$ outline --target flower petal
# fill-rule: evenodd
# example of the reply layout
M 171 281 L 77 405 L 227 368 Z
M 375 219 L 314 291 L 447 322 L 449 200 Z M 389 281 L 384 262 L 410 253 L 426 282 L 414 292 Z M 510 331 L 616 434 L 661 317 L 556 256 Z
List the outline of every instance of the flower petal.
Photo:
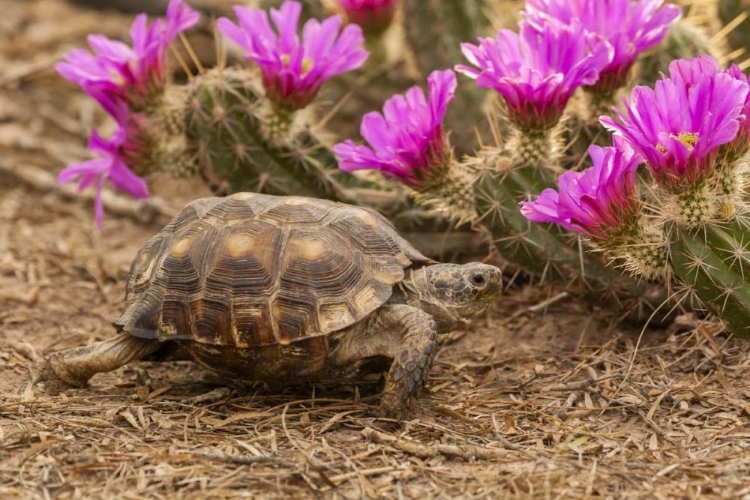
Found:
M 445 157 L 448 153 L 442 130 L 442 124 L 448 104 L 453 98 L 456 86 L 456 75 L 450 70 L 433 72 L 428 78 L 429 96 L 425 96 L 424 91 L 415 85 L 403 95 L 395 95 L 385 102 L 382 114 L 378 112 L 367 113 L 362 119 L 361 134 L 371 147 L 358 146 L 349 140 L 335 146 L 334 151 L 341 159 L 339 166 L 342 170 L 377 169 L 387 175 L 398 178 L 409 185 L 416 187 L 432 176 L 433 170 L 445 167 Z
M 266 12 L 255 8 L 235 7 L 239 26 L 224 18 L 217 21 L 220 32 L 245 49 L 245 57 L 254 60 L 259 66 L 263 74 L 263 80 L 268 98 L 282 109 L 296 110 L 307 106 L 314 98 L 325 81 L 333 76 L 359 67 L 367 57 L 367 52 L 362 49 L 364 39 L 361 29 L 355 25 L 350 25 L 341 30 L 341 16 L 335 15 L 320 22 L 315 19 L 308 20 L 304 25 L 302 41 L 297 33 L 302 7 L 298 1 L 286 0 L 279 9 L 271 9 L 270 13 L 275 29 L 270 26 Z
M 570 27 L 557 23 L 549 23 L 539 27 L 523 22 L 519 33 L 501 29 L 496 38 L 478 38 L 479 45 L 462 44 L 462 52 L 470 63 L 479 67 L 478 71 L 463 65 L 456 66 L 456 70 L 476 80 L 479 87 L 495 89 L 504 99 L 509 109 L 509 119 L 523 129 L 547 129 L 558 122 L 570 97 L 579 86 L 593 84 L 598 77 L 599 70 L 611 60 L 611 51 L 608 46 L 594 43 L 594 39 L 575 21 Z

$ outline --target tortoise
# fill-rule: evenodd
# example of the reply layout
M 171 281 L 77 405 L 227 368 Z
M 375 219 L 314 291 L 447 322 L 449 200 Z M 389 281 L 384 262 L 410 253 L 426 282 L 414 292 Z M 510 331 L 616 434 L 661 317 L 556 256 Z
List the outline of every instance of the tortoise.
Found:
M 482 263 L 442 264 L 425 257 L 403 238 L 386 218 L 370 209 L 313 198 L 239 193 L 230 196 L 198 199 L 185 207 L 173 220 L 139 250 L 132 263 L 126 287 L 124 313 L 112 323 L 119 334 L 108 340 L 53 353 L 45 359 L 40 378 L 50 387 L 83 387 L 95 373 L 111 371 L 138 359 L 166 360 L 177 350 L 202 365 L 225 375 L 255 381 L 322 381 L 354 375 L 369 359 L 391 360 L 379 411 L 381 416 L 402 419 L 426 379 L 438 347 L 438 336 L 485 310 L 501 292 L 502 277 L 499 268 Z

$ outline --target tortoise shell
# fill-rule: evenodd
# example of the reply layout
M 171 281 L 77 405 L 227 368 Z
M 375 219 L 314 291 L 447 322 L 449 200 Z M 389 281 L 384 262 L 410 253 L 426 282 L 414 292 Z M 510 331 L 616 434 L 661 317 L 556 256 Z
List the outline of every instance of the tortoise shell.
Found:
M 126 302 L 123 315 L 113 322 L 117 329 L 138 337 L 163 340 L 192 340 L 203 344 L 234 346 L 242 348 L 278 344 L 287 345 L 295 341 L 336 331 L 358 322 L 386 302 L 391 295 L 393 285 L 404 279 L 404 268 L 431 263 L 399 235 L 389 221 L 375 211 L 330 201 L 299 197 L 280 197 L 249 193 L 239 193 L 223 198 L 214 197 L 196 200 L 186 207 L 138 252 L 132 264 L 126 290 Z

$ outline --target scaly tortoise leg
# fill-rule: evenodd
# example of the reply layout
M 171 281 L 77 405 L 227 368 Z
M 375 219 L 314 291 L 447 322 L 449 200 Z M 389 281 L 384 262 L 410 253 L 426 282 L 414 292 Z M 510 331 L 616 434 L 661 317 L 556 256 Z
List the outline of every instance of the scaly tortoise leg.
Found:
M 42 367 L 40 375 L 37 381 L 44 381 L 47 387 L 47 392 L 56 393 L 61 391 L 68 387 L 84 387 L 90 378 L 97 373 L 113 371 L 134 360 L 140 359 L 156 351 L 161 347 L 161 343 L 157 340 L 138 338 L 123 332 L 110 339 L 89 345 L 55 352 L 47 356 Z
M 437 325 L 430 315 L 419 309 L 410 306 L 394 304 L 383 306 L 365 321 L 342 333 L 331 355 L 330 361 L 333 366 L 342 366 L 375 356 L 384 356 L 393 359 L 381 400 L 380 415 L 400 420 L 405 416 L 412 399 L 418 394 L 426 380 L 437 350 Z
M 388 306 L 386 314 L 392 317 L 392 321 L 403 329 L 400 345 L 395 355 L 386 380 L 386 384 L 381 401 L 380 410 L 381 416 L 401 420 L 405 417 L 413 399 L 417 396 L 427 379 L 437 351 L 438 342 L 437 325 L 430 315 L 421 310 L 407 306 Z

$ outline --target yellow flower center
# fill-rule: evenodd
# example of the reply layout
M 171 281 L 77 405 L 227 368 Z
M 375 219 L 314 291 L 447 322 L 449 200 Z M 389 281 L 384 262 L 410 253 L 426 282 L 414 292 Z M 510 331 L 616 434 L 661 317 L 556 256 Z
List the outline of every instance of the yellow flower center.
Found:
M 696 133 L 681 133 L 679 134 L 670 134 L 670 138 L 679 140 L 685 147 L 688 151 L 692 151 L 695 145 L 699 138 L 699 135 Z M 666 148 L 661 144 L 657 142 L 656 147 L 659 152 L 664 153 L 666 152 Z
M 118 85 L 124 85 L 125 81 L 124 78 L 121 73 L 118 72 L 114 70 L 110 70 L 110 74 L 112 81 Z
M 672 135 L 669 137 L 679 140 L 685 146 L 688 151 L 692 151 L 699 137 L 697 133 L 682 133 L 677 135 Z
M 305 76 L 312 68 L 314 64 L 314 60 L 306 57 L 302 59 L 301 70 L 301 76 Z M 281 54 L 281 60 L 284 65 L 288 66 L 290 62 L 291 58 L 289 54 Z

